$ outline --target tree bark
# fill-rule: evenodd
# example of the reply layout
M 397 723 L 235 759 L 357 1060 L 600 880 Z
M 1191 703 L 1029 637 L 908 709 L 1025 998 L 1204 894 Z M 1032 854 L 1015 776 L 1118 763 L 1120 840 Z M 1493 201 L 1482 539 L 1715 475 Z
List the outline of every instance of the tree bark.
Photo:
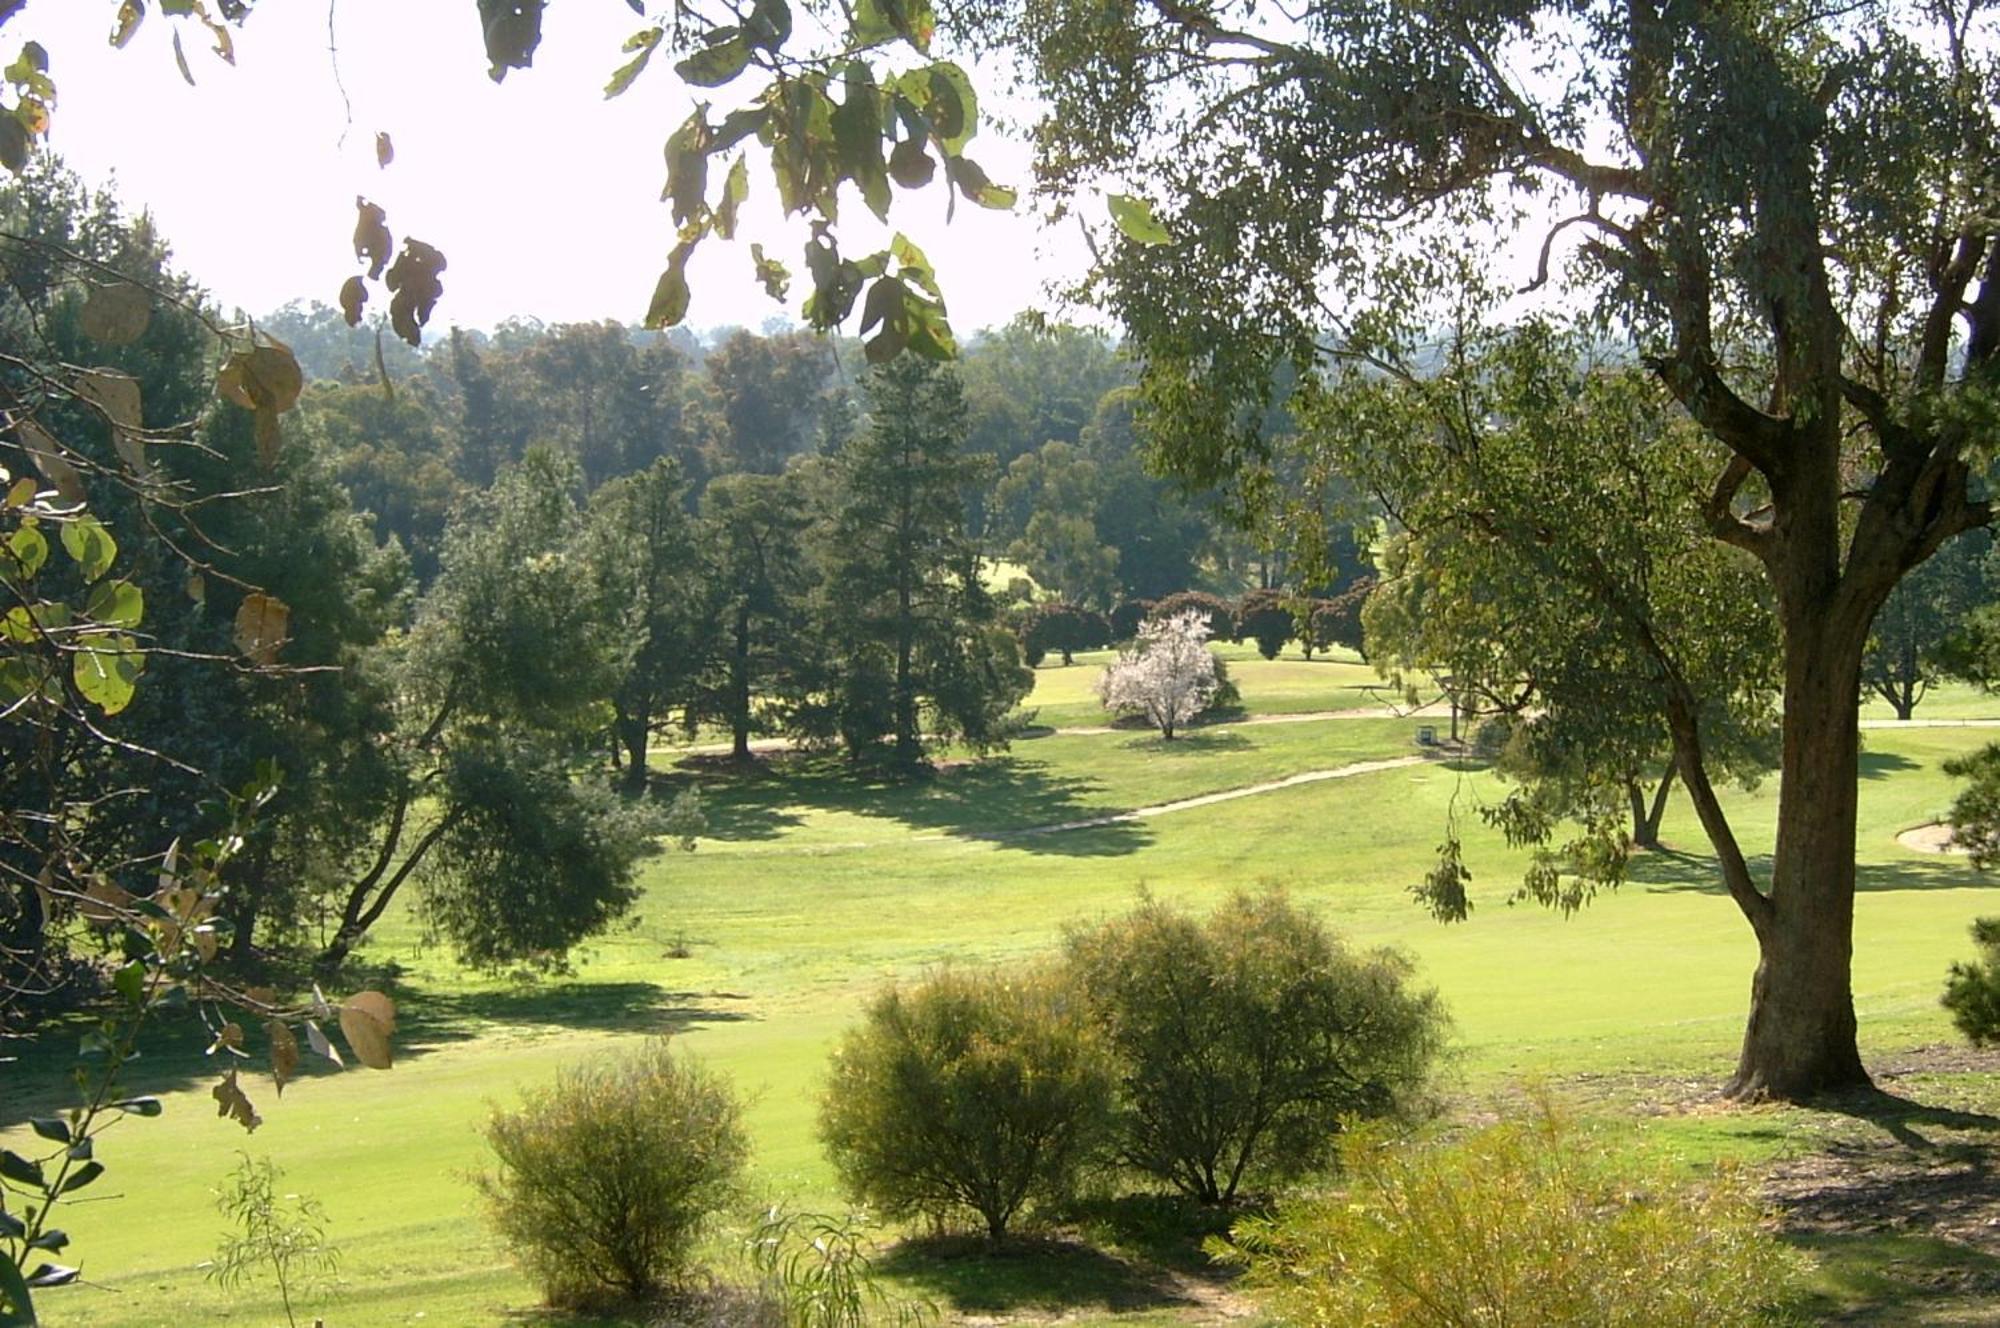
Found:
M 739 761 L 747 761 L 751 758 L 750 736 L 751 680 L 750 659 L 751 637 L 751 616 L 747 600 L 738 605 L 734 622 L 732 654 L 730 660 L 730 695 L 729 706 L 732 729 L 732 756 Z
M 627 757 L 620 782 L 627 793 L 644 793 L 649 777 L 648 750 L 650 731 L 649 716 L 642 713 L 630 713 L 620 707 L 615 723 L 619 744 L 624 750 Z
M 1870 1085 L 1858 1051 L 1851 983 L 1859 742 L 1857 696 L 1865 630 L 1837 615 L 1787 613 L 1785 702 L 1777 832 L 1770 887 L 1768 924 L 1757 928 L 1760 953 L 1738 1067 L 1724 1093 L 1739 1100 L 1803 1100 L 1824 1092 Z

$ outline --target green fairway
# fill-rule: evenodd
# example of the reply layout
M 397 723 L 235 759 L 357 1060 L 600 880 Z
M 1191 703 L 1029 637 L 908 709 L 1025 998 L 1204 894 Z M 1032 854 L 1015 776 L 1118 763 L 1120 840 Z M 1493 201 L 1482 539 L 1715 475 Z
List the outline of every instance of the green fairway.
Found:
M 132 1088 L 166 1094 L 166 1116 L 123 1124 L 104 1139 L 107 1197 L 64 1213 L 91 1285 L 48 1297 L 52 1324 L 120 1326 L 282 1322 L 273 1297 L 224 1298 L 197 1271 L 222 1232 L 208 1195 L 243 1151 L 279 1160 L 292 1186 L 323 1199 L 345 1256 L 339 1286 L 323 1307 L 329 1326 L 504 1323 L 536 1299 L 481 1225 L 467 1176 L 482 1164 L 476 1125 L 487 1108 L 566 1063 L 649 1033 L 672 1032 L 733 1077 L 749 1102 L 757 1198 L 827 1208 L 840 1204 L 811 1130 L 827 1047 L 878 983 L 944 963 L 1010 958 L 1045 950 L 1073 923 L 1126 907 L 1141 889 L 1199 906 L 1238 886 L 1283 885 L 1358 944 L 1402 946 L 1455 1016 L 1456 1083 L 1469 1101 L 1506 1090 L 1523 1077 L 1712 1085 L 1734 1057 L 1755 952 L 1749 932 L 1715 881 L 1697 825 L 1679 800 L 1667 820 L 1667 850 L 1638 857 L 1632 883 L 1570 919 L 1505 901 L 1524 863 L 1478 820 L 1476 801 L 1496 795 L 1489 775 L 1430 760 L 1085 829 L 1030 834 L 1040 828 L 1417 752 L 1417 719 L 1323 719 L 1207 727 L 1170 744 L 1132 731 L 1034 738 L 987 762 L 947 762 L 935 778 L 903 787 L 868 783 L 833 762 L 801 762 L 755 776 L 662 768 L 663 778 L 704 782 L 711 828 L 695 853 L 653 859 L 635 919 L 585 950 L 574 978 L 531 986 L 463 975 L 401 910 L 370 941 L 365 962 L 394 972 L 404 1016 L 396 1070 L 316 1074 L 277 1099 L 261 1069 L 248 1084 L 267 1122 L 251 1137 L 214 1115 L 204 1042 L 191 1027 L 159 1029 L 132 1074 Z M 1895 834 L 1940 814 L 1953 795 L 1940 764 L 1986 739 L 1978 729 L 1870 731 L 1864 756 L 1855 986 L 1865 1045 L 1877 1057 L 1951 1037 L 1936 998 L 1947 962 L 1966 953 L 1966 925 L 2000 900 L 1960 859 L 1904 850 Z M 981 1298 L 934 1265 L 893 1261 L 899 1285 L 970 1312 L 1060 1311 L 1062 1277 L 1078 1277 L 1066 1303 L 1091 1318 L 1130 1308 L 1133 1322 L 1171 1319 L 1179 1310 L 1107 1291 L 1106 1275 L 1043 1269 Z M 1250 714 L 1335 710 L 1361 704 L 1365 665 L 1286 659 L 1232 661 Z M 1773 1154 L 1795 1137 L 1784 1112 L 1703 1112 L 1646 1116 L 1646 1138 L 1696 1156 Z M 1408 897 L 1455 809 L 1474 877 L 1472 921 L 1449 929 L 1431 922 Z M 18 1148 L 28 1113 L 63 1105 L 62 1039 L 51 1037 L 9 1074 L 0 1124 Z M 1034 705 L 1082 721 L 1092 667 L 1040 670 Z M 1740 838 L 1755 852 L 1769 845 L 1776 787 L 1728 795 Z M 717 1258 L 733 1259 L 742 1225 L 715 1238 Z

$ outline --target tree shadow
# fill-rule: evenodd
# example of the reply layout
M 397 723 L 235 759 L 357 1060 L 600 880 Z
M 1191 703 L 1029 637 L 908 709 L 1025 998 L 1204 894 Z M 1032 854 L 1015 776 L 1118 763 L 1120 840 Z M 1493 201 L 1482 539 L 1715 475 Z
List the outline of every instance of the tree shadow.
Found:
M 902 1241 L 875 1262 L 876 1271 L 944 1303 L 959 1314 L 1066 1311 L 1091 1309 L 1115 1313 L 1184 1308 L 1196 1303 L 1164 1272 L 1072 1241 L 1015 1237 L 996 1249 L 979 1238 L 954 1237 Z
M 1940 1141 L 1923 1130 L 2000 1134 L 2000 1115 L 1924 1104 L 1877 1087 L 1823 1095 L 1810 1103 L 1814 1108 L 1875 1126 L 1904 1146 L 1923 1152 L 1962 1144 L 1962 1141 Z M 1971 1154 L 1979 1176 L 1991 1178 L 1991 1138 L 1981 1140 Z
M 1228 729 L 1211 730 L 1198 728 L 1179 731 L 1173 740 L 1167 740 L 1154 733 L 1133 737 L 1120 744 L 1126 750 L 1145 750 L 1162 759 L 1180 759 L 1210 755 L 1220 752 L 1248 750 L 1254 745 L 1249 738 L 1239 732 Z
M 1918 769 L 1920 763 L 1898 753 L 1873 751 L 1863 751 L 1859 757 L 1859 777 L 1865 779 L 1879 779 L 1886 778 L 1898 772 Z
M 1174 1193 L 1134 1193 L 1075 1201 L 1064 1215 L 1094 1243 L 1129 1253 L 1153 1265 L 1187 1276 L 1218 1282 L 1230 1280 L 1235 1272 L 1216 1263 L 1203 1248 L 1209 1237 L 1225 1237 L 1238 1218 L 1259 1212 L 1258 1207 L 1240 1204 L 1227 1209 L 1203 1204 Z
M 1071 857 L 1119 856 L 1136 852 L 1152 841 L 1151 833 L 1138 823 L 1113 820 L 1125 810 L 1092 800 L 1103 788 L 1095 779 L 1053 773 L 1047 763 L 1017 756 L 1006 759 L 957 762 L 912 771 L 878 763 L 857 763 L 838 756 L 796 754 L 736 779 L 716 778 L 702 785 L 709 828 L 702 837 L 725 841 L 768 841 L 803 823 L 802 809 L 842 811 L 896 822 L 913 829 L 958 838 L 987 840 L 1025 851 Z M 1205 735 L 1211 752 L 1242 740 L 1233 735 Z
M 1626 872 L 1629 881 L 1665 893 L 1691 892 L 1726 896 L 1727 892 L 1714 858 L 1664 846 L 1633 855 Z M 1913 860 L 1857 864 L 1856 891 L 1877 892 L 1959 889 L 1988 884 L 1966 862 L 1941 856 L 1935 861 Z M 1772 856 L 1765 854 L 1746 859 L 1753 878 L 1762 883 L 1769 881 Z
M 454 1044 L 475 1040 L 497 1025 L 555 1036 L 578 1030 L 673 1034 L 756 1017 L 740 1004 L 749 998 L 731 993 L 669 992 L 644 982 L 562 982 L 479 992 L 446 992 L 423 988 L 390 988 L 398 1006 L 393 1051 L 397 1064 L 412 1061 Z M 244 1089 L 267 1115 L 276 1103 L 263 1029 L 246 1024 L 245 1057 L 206 1053 L 213 1035 L 192 1013 L 149 1018 L 135 1044 L 138 1054 L 121 1070 L 118 1097 L 171 1094 L 212 1083 L 233 1067 L 240 1072 Z M 34 1042 L 12 1044 L 17 1063 L 1 1067 L 9 1091 L 0 1097 L 0 1130 L 77 1104 L 78 1094 L 72 1077 L 79 1039 L 96 1024 L 80 1017 L 51 1023 Z M 306 1037 L 298 1036 L 303 1056 L 292 1079 L 309 1080 L 347 1073 L 376 1073 L 355 1063 L 333 1019 L 320 1022 L 347 1063 L 347 1070 L 305 1050 Z

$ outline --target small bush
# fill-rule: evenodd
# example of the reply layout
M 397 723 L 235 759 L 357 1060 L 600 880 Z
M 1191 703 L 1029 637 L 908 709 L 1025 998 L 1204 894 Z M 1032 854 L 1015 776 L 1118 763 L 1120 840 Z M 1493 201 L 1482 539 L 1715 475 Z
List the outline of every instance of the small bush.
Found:
M 1322 1166 L 1347 1118 L 1406 1114 L 1415 1105 L 1443 1039 L 1444 1019 L 1434 995 L 1407 989 L 1408 964 L 1391 952 L 1349 953 L 1312 917 L 1275 892 L 1257 896 L 1238 893 L 1204 921 L 1150 899 L 1126 916 L 1071 935 L 1067 947 L 1068 967 L 1117 1063 L 1121 1079 L 1115 1133 L 1118 1159 L 1207 1203 L 1229 1203 L 1245 1183 L 1291 1179 Z
M 1371 1328 L 1483 1328 L 1495 1324 L 1590 1325 L 1594 1328 L 1738 1328 L 1767 1322 L 1791 1294 L 1804 1262 L 1765 1230 L 1765 1213 L 1748 1178 L 1727 1168 L 1703 1185 L 1682 1180 L 1666 1165 L 1638 1171 L 1617 1165 L 1605 1150 L 1546 1110 L 1528 1121 L 1488 1127 L 1458 1142 L 1407 1142 L 1373 1126 L 1347 1135 L 1340 1149 L 1343 1190 L 1287 1204 L 1273 1217 L 1239 1223 L 1230 1246 L 1211 1246 L 1211 1252 L 1248 1266 L 1247 1284 L 1283 1321 Z
M 1953 963 L 1941 1002 L 1951 1012 L 1955 1026 L 1977 1046 L 2000 1043 L 2000 918 L 1988 917 L 1975 920 L 1970 932 L 1981 956 L 1972 963 Z
M 1025 1207 L 1058 1202 L 1069 1193 L 1087 1154 L 1100 1139 L 1112 1081 L 1099 1048 L 1076 1002 L 1048 972 L 944 972 L 911 989 L 890 988 L 869 1005 L 863 1024 L 846 1035 L 836 1052 L 819 1122 L 820 1135 L 848 1192 L 892 1218 L 923 1217 L 941 1228 L 966 1212 L 976 1214 L 996 1243 Z
M 1109 618 L 1114 641 L 1129 641 L 1136 637 L 1141 624 L 1151 616 L 1156 601 L 1145 599 L 1124 599 L 1114 606 Z
M 1364 642 L 1362 608 L 1377 582 L 1373 576 L 1362 576 L 1338 596 L 1316 602 L 1308 623 L 1309 639 L 1315 649 L 1327 649 L 1337 645 L 1363 652 Z
M 604 1060 L 563 1072 L 552 1087 L 528 1092 L 519 1110 L 494 1112 L 483 1130 L 500 1167 L 476 1180 L 489 1205 L 490 1220 L 552 1305 L 580 1306 L 617 1296 L 640 1302 L 685 1281 L 695 1240 L 710 1217 L 734 1197 L 747 1150 L 738 1103 L 724 1080 L 673 1052 L 663 1039 L 621 1058 Z
M 1147 610 L 1147 620 L 1162 621 L 1174 618 L 1191 610 L 1200 613 L 1212 636 L 1218 640 L 1231 640 L 1236 637 L 1234 607 L 1227 601 L 1215 595 L 1198 591 L 1182 591 L 1165 597 L 1153 603 Z
M 875 1281 L 866 1225 L 853 1214 L 839 1217 L 774 1208 L 768 1212 L 751 1241 L 752 1261 L 760 1276 L 766 1300 L 780 1308 L 785 1328 L 867 1328 L 871 1325 L 899 1328 L 930 1328 L 941 1321 L 934 1305 L 924 1301 L 895 1301 Z
M 1072 664 L 1074 652 L 1099 649 L 1110 644 L 1112 639 L 1112 624 L 1105 615 L 1072 604 L 1052 602 L 1034 606 L 1024 614 L 1020 631 L 1024 651 L 1033 656 L 1036 664 L 1051 651 L 1059 653 L 1065 666 Z

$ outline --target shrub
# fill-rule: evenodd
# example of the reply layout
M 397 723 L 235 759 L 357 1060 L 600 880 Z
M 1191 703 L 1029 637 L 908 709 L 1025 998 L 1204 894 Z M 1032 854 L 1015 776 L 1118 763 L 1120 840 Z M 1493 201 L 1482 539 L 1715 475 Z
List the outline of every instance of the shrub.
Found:
M 1313 649 L 1326 649 L 1336 645 L 1343 646 L 1365 654 L 1361 614 L 1362 608 L 1377 582 L 1373 576 L 1362 576 L 1338 596 L 1316 602 L 1309 620 L 1308 638 Z
M 551 1304 L 576 1306 L 617 1295 L 643 1301 L 685 1280 L 695 1239 L 712 1214 L 734 1197 L 747 1150 L 738 1103 L 724 1080 L 672 1051 L 664 1038 L 626 1056 L 563 1071 L 552 1088 L 528 1091 L 519 1110 L 494 1112 L 483 1130 L 500 1167 L 477 1178 L 491 1221 Z
M 1163 621 L 1177 617 L 1191 610 L 1200 613 L 1212 636 L 1217 639 L 1228 640 L 1235 638 L 1235 611 L 1229 602 L 1215 595 L 1198 591 L 1182 591 L 1165 597 L 1153 603 L 1147 611 L 1149 621 Z
M 1389 951 L 1358 955 L 1345 949 L 1311 916 L 1276 893 L 1235 895 L 1204 921 L 1148 898 L 1131 914 L 1069 936 L 1068 967 L 1118 1065 L 1120 1084 L 1115 1136 L 1118 1159 L 1208 1203 L 1229 1203 L 1246 1180 L 1264 1182 L 1293 1178 L 1323 1165 L 1346 1118 L 1405 1114 L 1414 1105 L 1442 1041 L 1445 1021 L 1434 994 L 1407 989 L 1408 963 Z
M 850 1194 L 893 1218 L 924 1217 L 940 1228 L 965 1212 L 976 1214 L 996 1243 L 1026 1206 L 1058 1202 L 1069 1193 L 1088 1152 L 1100 1140 L 1112 1079 L 1078 1005 L 1049 972 L 943 972 L 910 989 L 890 988 L 871 1003 L 861 1026 L 847 1033 L 836 1052 L 818 1128 L 837 1172 Z
M 760 1276 L 766 1297 L 779 1308 L 785 1328 L 867 1328 L 871 1325 L 899 1328 L 930 1328 L 941 1321 L 935 1307 L 927 1302 L 896 1301 L 883 1291 L 875 1279 L 866 1225 L 853 1214 L 839 1217 L 773 1208 L 766 1214 L 751 1242 L 752 1261 Z
M 1949 1010 L 1958 1029 L 1976 1045 L 1982 1046 L 2000 1042 L 2000 918 L 1988 917 L 1975 920 L 1970 932 L 1981 956 L 1972 963 L 1953 963 L 1941 1003 Z
M 1249 592 L 1242 597 L 1236 609 L 1235 639 L 1239 642 L 1249 639 L 1255 641 L 1262 656 L 1269 661 L 1275 659 L 1286 644 L 1296 635 L 1297 619 L 1285 596 L 1277 590 L 1260 589 Z
M 1114 606 L 1109 618 L 1114 641 L 1129 641 L 1136 637 L 1140 626 L 1152 613 L 1156 601 L 1144 599 L 1125 599 Z
M 1072 664 L 1074 652 L 1101 648 L 1112 643 L 1111 621 L 1103 615 L 1076 605 L 1058 602 L 1034 606 L 1026 615 L 1021 633 L 1024 650 L 1034 654 L 1037 662 L 1050 651 L 1059 653 L 1065 666 Z
M 1248 1266 L 1246 1283 L 1281 1321 L 1375 1328 L 1479 1328 L 1496 1324 L 1590 1325 L 1594 1328 L 1731 1328 L 1765 1322 L 1790 1295 L 1804 1262 L 1764 1229 L 1765 1214 L 1750 1179 L 1729 1168 L 1697 1186 L 1663 1165 L 1640 1171 L 1616 1166 L 1606 1151 L 1546 1111 L 1528 1121 L 1491 1126 L 1455 1143 L 1402 1141 L 1375 1126 L 1350 1133 L 1340 1147 L 1343 1190 L 1286 1205 L 1273 1218 L 1239 1222 L 1230 1245 L 1210 1251 Z
M 294 1293 L 309 1294 L 324 1285 L 338 1271 L 339 1251 L 326 1238 L 327 1221 L 322 1205 L 311 1196 L 279 1192 L 283 1169 L 267 1158 L 251 1159 L 246 1153 L 224 1188 L 216 1191 L 217 1209 L 232 1222 L 235 1231 L 225 1236 L 208 1268 L 207 1277 L 227 1289 L 237 1289 L 267 1268 L 278 1288 L 288 1324 L 296 1325 L 293 1303 Z

